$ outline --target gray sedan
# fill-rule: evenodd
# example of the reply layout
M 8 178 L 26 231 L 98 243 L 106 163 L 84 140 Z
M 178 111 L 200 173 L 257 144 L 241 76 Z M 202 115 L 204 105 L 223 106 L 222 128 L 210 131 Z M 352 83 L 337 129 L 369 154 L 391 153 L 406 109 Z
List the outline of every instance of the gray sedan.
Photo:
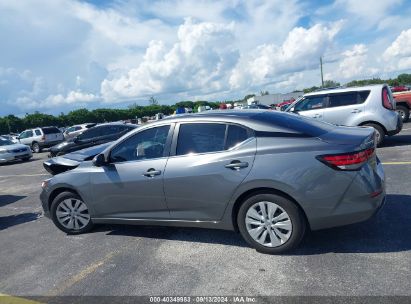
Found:
M 250 110 L 246 111 L 215 111 L 169 118 L 146 125 L 124 136 L 91 161 L 81 163 L 78 167 L 43 182 L 41 198 L 45 215 L 51 218 L 57 227 L 66 233 L 75 234 L 87 232 L 97 223 L 115 223 L 203 227 L 239 231 L 247 242 L 261 252 L 280 253 L 295 247 L 300 243 L 307 229 L 316 230 L 364 221 L 371 217 L 385 202 L 384 172 L 376 154 L 374 129 L 367 127 L 339 127 L 296 115 L 271 111 Z
M 30 148 L 25 145 L 21 144 L 17 144 L 6 138 L 0 136 L 0 163 L 4 163 L 9 162 L 20 160 L 26 161 L 32 158 L 32 153 Z

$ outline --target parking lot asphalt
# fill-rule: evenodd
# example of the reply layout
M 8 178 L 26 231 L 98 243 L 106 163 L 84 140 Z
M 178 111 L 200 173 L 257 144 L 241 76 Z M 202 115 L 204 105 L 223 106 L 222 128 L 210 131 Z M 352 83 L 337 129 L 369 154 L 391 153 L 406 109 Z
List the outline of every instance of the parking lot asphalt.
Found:
M 39 197 L 41 181 L 49 176 L 42 166 L 47 153 L 36 154 L 31 162 L 0 165 L 0 293 L 21 296 L 100 295 L 250 295 L 350 295 L 354 296 L 383 295 L 411 295 L 411 123 L 405 123 L 401 133 L 387 140 L 377 153 L 384 164 L 387 183 L 387 204 L 378 215 L 364 223 L 309 233 L 299 248 L 291 254 L 277 256 L 261 254 L 250 248 L 237 233 L 225 231 L 185 228 L 102 225 L 86 235 L 68 236 L 56 228 L 50 220 L 42 216 Z

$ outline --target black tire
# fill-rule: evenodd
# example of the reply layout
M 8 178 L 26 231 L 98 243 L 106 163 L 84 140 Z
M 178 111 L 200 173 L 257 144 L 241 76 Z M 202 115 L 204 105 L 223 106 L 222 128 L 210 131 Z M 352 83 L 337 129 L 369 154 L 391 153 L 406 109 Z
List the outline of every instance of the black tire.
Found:
M 40 145 L 36 142 L 35 142 L 33 143 L 32 144 L 32 151 L 35 153 L 40 153 L 42 149 L 41 149 Z
M 399 114 L 403 122 L 407 122 L 408 121 L 410 116 L 410 112 L 408 108 L 405 106 L 401 105 L 397 105 L 396 108 L 397 113 Z
M 379 125 L 372 123 L 368 123 L 363 126 L 366 126 L 373 127 L 377 133 L 377 146 L 379 146 L 383 143 L 385 136 L 385 132 L 383 128 Z
M 278 254 L 283 253 L 297 247 L 303 239 L 307 226 L 304 216 L 296 203 L 282 196 L 268 193 L 259 193 L 247 198 L 243 203 L 238 211 L 237 220 L 238 227 L 241 234 L 245 241 L 253 247 L 259 252 L 271 254 Z M 252 206 L 259 202 L 272 202 L 278 205 L 287 213 L 292 224 L 292 230 L 288 240 L 283 244 L 276 247 L 271 247 L 265 246 L 254 240 L 248 232 L 245 221 L 247 212 Z
M 30 157 L 27 157 L 23 158 L 23 161 L 28 161 L 32 158 Z
M 87 204 L 82 200 L 80 196 L 72 192 L 61 192 L 53 201 L 50 210 L 51 218 L 56 226 L 62 231 L 68 234 L 80 234 L 88 232 L 92 229 L 94 225 L 91 219 L 90 220 L 86 226 L 81 229 L 69 229 L 65 227 L 61 224 L 57 218 L 57 208 L 62 201 L 69 199 L 74 199 L 79 200 L 87 206 Z

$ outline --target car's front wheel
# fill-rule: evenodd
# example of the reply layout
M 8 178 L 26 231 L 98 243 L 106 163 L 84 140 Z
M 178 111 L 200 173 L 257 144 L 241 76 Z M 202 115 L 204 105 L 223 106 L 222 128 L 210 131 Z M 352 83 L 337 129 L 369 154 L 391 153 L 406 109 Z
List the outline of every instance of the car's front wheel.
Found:
M 56 197 L 53 201 L 51 205 L 51 216 L 54 223 L 59 229 L 69 234 L 79 234 L 87 232 L 91 230 L 93 226 L 89 210 L 86 204 L 77 194 L 70 192 L 63 192 Z
M 301 241 L 304 235 L 306 227 L 305 219 L 302 213 L 295 203 L 284 197 L 273 194 L 257 194 L 246 199 L 239 209 L 237 221 L 240 233 L 246 241 L 258 251 L 271 254 L 283 253 L 296 247 Z

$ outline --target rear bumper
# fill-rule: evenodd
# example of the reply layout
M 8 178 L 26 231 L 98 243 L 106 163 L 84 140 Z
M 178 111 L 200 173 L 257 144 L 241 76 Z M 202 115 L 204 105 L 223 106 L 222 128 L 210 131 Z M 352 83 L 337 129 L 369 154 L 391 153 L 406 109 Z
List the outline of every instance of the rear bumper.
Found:
M 316 230 L 346 225 L 366 221 L 380 211 L 383 207 L 386 201 L 385 184 L 385 177 L 382 165 L 377 158 L 375 165 L 369 164 L 365 165 L 358 173 L 339 201 L 330 208 L 327 212 L 323 213 L 319 216 L 313 216 L 308 218 L 311 230 Z
M 43 142 L 39 142 L 39 146 L 42 148 L 49 148 L 55 145 L 59 144 L 65 140 L 59 140 L 57 141 Z
M 401 116 L 398 116 L 397 125 L 396 129 L 391 131 L 387 131 L 387 135 L 390 136 L 396 135 L 397 134 L 401 131 L 403 126 L 403 122 L 401 118 L 399 117 Z

